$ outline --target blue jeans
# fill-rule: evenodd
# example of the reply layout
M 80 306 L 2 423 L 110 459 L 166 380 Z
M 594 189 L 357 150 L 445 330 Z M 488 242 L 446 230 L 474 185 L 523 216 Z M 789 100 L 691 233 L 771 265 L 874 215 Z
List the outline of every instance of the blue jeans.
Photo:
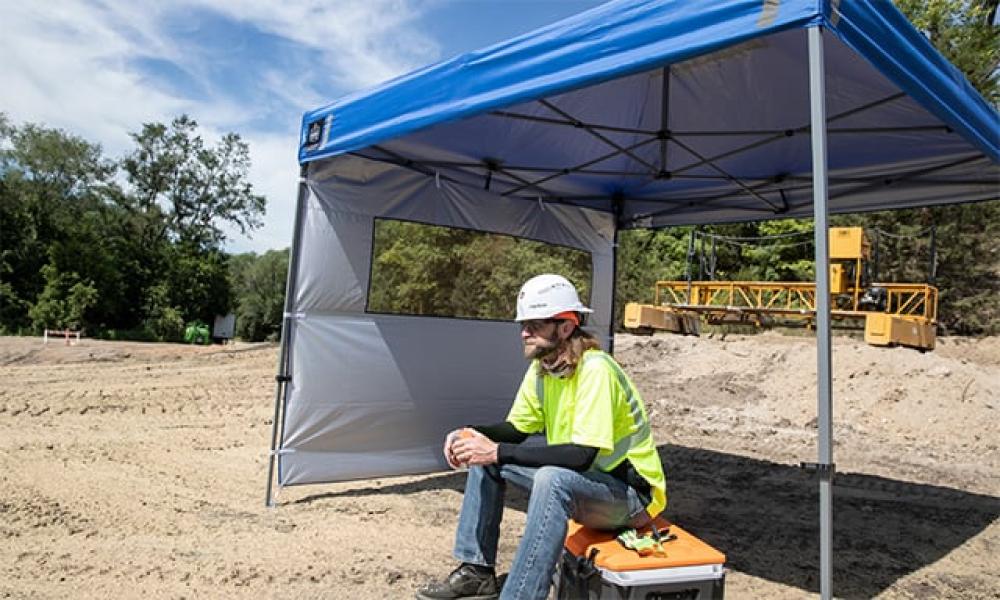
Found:
M 495 566 L 506 481 L 530 491 L 525 530 L 501 595 L 501 599 L 545 599 L 565 541 L 569 517 L 588 527 L 615 530 L 626 527 L 639 528 L 645 526 L 651 520 L 645 509 L 645 500 L 631 487 L 609 474 L 591 470 L 582 473 L 559 467 L 547 466 L 535 468 L 512 465 L 473 466 L 469 469 L 453 554 L 457 560 L 484 566 Z

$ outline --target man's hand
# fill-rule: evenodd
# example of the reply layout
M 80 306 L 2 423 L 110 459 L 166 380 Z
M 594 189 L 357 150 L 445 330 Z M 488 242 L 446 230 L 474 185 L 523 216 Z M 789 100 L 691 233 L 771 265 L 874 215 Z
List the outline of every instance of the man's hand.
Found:
M 498 463 L 498 444 L 477 431 L 467 428 L 460 431 L 458 436 L 454 438 L 451 444 L 451 454 L 455 462 L 463 466 L 482 465 Z M 446 459 L 448 455 L 446 451 Z
M 463 464 L 460 464 L 453 451 L 453 444 L 462 434 L 464 430 L 462 429 L 457 429 L 448 433 L 445 439 L 443 450 L 443 453 L 447 463 L 451 468 L 456 470 L 462 468 Z

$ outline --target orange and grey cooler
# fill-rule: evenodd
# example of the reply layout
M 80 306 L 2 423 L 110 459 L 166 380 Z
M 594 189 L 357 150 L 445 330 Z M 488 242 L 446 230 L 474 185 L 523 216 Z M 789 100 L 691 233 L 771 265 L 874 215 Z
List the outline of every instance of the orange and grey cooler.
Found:
M 555 579 L 557 600 L 720 600 L 724 597 L 725 555 L 681 528 L 658 517 L 656 524 L 659 531 L 669 531 L 669 540 L 662 543 L 665 555 L 640 556 L 636 551 L 624 547 L 616 538 L 616 532 L 593 530 L 570 520 L 563 556 Z

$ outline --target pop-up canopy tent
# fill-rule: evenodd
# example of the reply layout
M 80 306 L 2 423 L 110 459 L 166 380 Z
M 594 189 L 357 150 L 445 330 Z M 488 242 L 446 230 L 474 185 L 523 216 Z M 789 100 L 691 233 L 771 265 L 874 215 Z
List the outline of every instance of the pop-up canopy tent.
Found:
M 827 213 L 880 210 L 997 198 L 1000 127 L 997 114 L 889 3 L 827 0 L 617 0 L 526 35 L 431 66 L 304 115 L 301 140 L 301 178 L 282 341 L 267 499 L 270 504 L 274 463 L 282 486 L 443 470 L 440 448 L 444 432 L 460 424 L 502 419 L 525 368 L 516 331 L 509 322 L 382 314 L 368 310 L 376 220 L 395 219 L 510 235 L 583 250 L 592 256 L 590 329 L 612 345 L 616 233 L 622 229 L 814 216 L 816 245 L 821 569 L 821 592 L 831 595 L 831 414 Z

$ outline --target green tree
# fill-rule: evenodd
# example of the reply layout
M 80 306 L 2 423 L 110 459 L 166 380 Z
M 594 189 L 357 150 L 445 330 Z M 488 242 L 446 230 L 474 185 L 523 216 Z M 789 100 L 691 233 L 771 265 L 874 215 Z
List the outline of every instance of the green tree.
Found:
M 7 331 L 18 331 L 30 326 L 43 327 L 40 321 L 30 315 L 30 309 L 40 300 L 48 304 L 35 310 L 36 315 L 49 314 L 54 304 L 65 301 L 69 287 L 62 284 L 69 279 L 85 281 L 100 294 L 106 289 L 113 289 L 114 260 L 98 248 L 105 239 L 102 223 L 116 217 L 116 208 L 109 200 L 119 191 L 114 179 L 115 165 L 104 158 L 99 146 L 62 131 L 31 124 L 16 127 L 0 114 L 0 272 L 0 328 Z M 87 302 L 86 314 L 79 314 L 80 326 L 92 324 L 91 314 L 101 301 Z
M 247 145 L 235 134 L 225 134 L 217 144 L 209 148 L 198 134 L 196 122 L 181 116 L 169 126 L 153 123 L 134 136 L 137 148 L 118 164 L 105 159 L 99 146 L 62 131 L 32 124 L 16 126 L 0 113 L 0 331 L 20 331 L 73 322 L 96 334 L 104 330 L 127 330 L 158 339 L 175 339 L 183 322 L 199 318 L 210 323 L 215 314 L 229 313 L 233 301 L 227 275 L 229 258 L 219 249 L 227 226 L 245 232 L 259 226 L 265 199 L 254 194 L 248 180 L 249 158 Z M 124 168 L 126 187 L 118 185 L 118 165 Z
M 832 217 L 833 225 L 860 225 L 866 227 L 870 238 L 878 245 L 876 281 L 881 282 L 915 283 L 932 282 L 939 290 L 938 319 L 945 333 L 969 335 L 1000 334 L 1000 201 L 986 202 Z M 932 248 L 931 227 L 936 228 Z
M 508 320 L 515 315 L 517 290 L 531 276 L 547 272 L 561 273 L 575 283 L 583 297 L 588 297 L 591 286 L 591 261 L 588 253 L 573 249 L 504 235 L 392 220 L 379 220 L 376 225 L 371 290 L 367 309 L 377 312 Z
M 737 278 L 743 280 L 780 281 L 806 281 L 814 279 L 814 262 L 813 223 L 811 219 L 803 220 L 784 219 L 762 222 L 757 225 L 755 235 L 762 237 L 761 242 L 741 246 L 741 257 L 749 267 L 744 270 L 745 275 Z
M 1000 333 L 1000 246 L 996 233 L 1000 225 L 1000 203 L 994 201 L 968 205 L 955 205 L 881 213 L 856 217 L 852 222 L 897 234 L 910 235 L 933 225 L 937 226 L 937 271 L 934 283 L 940 288 L 939 320 L 946 331 L 967 334 Z M 998 5 L 994 0 L 894 0 L 897 6 L 945 57 L 963 72 L 974 87 L 995 107 L 1000 106 L 1000 28 L 996 26 Z M 916 240 L 881 239 L 880 258 L 880 279 L 899 281 L 923 281 L 929 271 L 929 235 Z
M 265 198 L 254 193 L 248 178 L 250 166 L 249 147 L 236 133 L 225 133 L 213 147 L 205 143 L 194 120 L 182 115 L 168 124 L 146 123 L 140 132 L 132 135 L 137 147 L 121 163 L 129 184 L 128 192 L 120 198 L 120 205 L 132 215 L 129 225 L 133 230 L 132 239 L 137 239 L 145 249 L 151 249 L 144 264 L 134 266 L 145 279 L 152 273 L 159 274 L 160 281 L 149 281 L 144 305 L 150 310 L 148 322 L 162 332 L 174 331 L 177 314 L 185 321 L 199 319 L 210 324 L 216 314 L 227 314 L 233 307 L 233 295 L 228 274 L 228 259 L 220 247 L 226 237 L 224 227 L 234 227 L 244 234 L 259 227 L 265 210 Z
M 369 309 L 376 312 L 447 315 L 452 314 L 449 299 L 454 272 L 454 260 L 453 253 L 456 246 L 466 242 L 471 232 L 458 229 L 392 220 L 379 220 L 376 225 L 372 292 L 368 305 Z
M 49 264 L 42 267 L 42 271 L 46 286 L 34 305 L 29 310 L 29 315 L 36 330 L 51 328 L 67 328 L 78 330 L 82 328 L 86 311 L 97 302 L 97 292 L 92 283 L 88 281 L 81 281 L 77 273 L 59 272 L 55 266 Z
M 591 288 L 591 259 L 589 254 L 580 250 L 502 235 L 478 233 L 463 244 L 454 248 L 455 266 L 450 282 L 450 314 L 480 318 L 508 320 L 516 314 L 516 298 L 521 285 L 529 278 L 544 273 L 560 273 L 575 284 L 584 302 L 588 302 Z
M 250 162 L 248 145 L 235 133 L 226 133 L 214 147 L 208 147 L 198 132 L 197 122 L 183 114 L 168 125 L 147 122 L 139 133 L 131 134 L 138 147 L 121 162 L 131 187 L 128 201 L 130 208 L 146 213 L 151 233 L 160 238 L 164 237 L 200 248 L 217 248 L 225 238 L 223 226 L 228 223 L 244 234 L 261 226 L 266 203 L 264 197 L 253 193 L 252 185 L 248 180 Z
M 167 264 L 164 270 L 164 277 L 168 285 L 170 304 L 178 308 L 184 316 L 185 321 L 200 320 L 206 323 L 213 323 L 215 315 L 225 315 L 233 308 L 233 294 L 229 284 L 228 273 L 228 255 L 218 249 L 200 249 L 189 244 L 179 243 L 171 246 L 167 253 Z
M 168 282 L 163 281 L 148 288 L 143 306 L 144 319 L 142 325 L 142 329 L 155 340 L 164 341 L 180 341 L 183 335 L 185 323 L 182 312 L 178 307 L 171 304 L 170 295 L 171 291 Z
M 230 258 L 230 269 L 234 293 L 236 297 L 236 336 L 249 341 L 276 340 L 280 334 L 283 318 L 286 281 L 288 271 L 289 249 L 269 251 L 259 256 L 253 253 L 240 254 Z
M 996 0 L 894 0 L 896 4 L 907 17 L 947 59 L 965 74 L 971 84 L 994 106 L 1000 105 L 1000 29 L 995 24 L 998 6 Z
M 657 281 L 664 280 L 680 280 L 686 278 L 688 249 L 691 227 L 676 227 L 667 229 L 653 230 L 637 229 L 620 232 L 617 263 L 616 295 L 615 300 L 616 312 L 614 319 L 615 326 L 620 329 L 622 323 L 624 307 L 627 302 L 636 302 L 650 304 L 654 302 L 654 288 Z M 697 265 L 693 265 L 693 279 L 698 277 Z

